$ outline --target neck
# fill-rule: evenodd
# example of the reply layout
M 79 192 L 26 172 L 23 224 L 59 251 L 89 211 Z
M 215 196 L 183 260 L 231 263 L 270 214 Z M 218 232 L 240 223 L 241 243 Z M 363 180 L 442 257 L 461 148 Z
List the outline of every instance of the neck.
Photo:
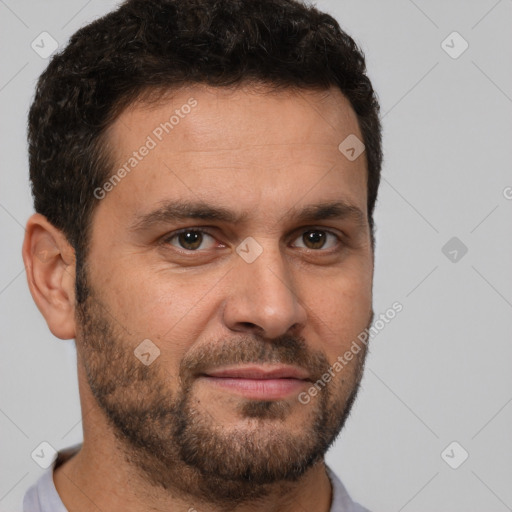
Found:
M 86 444 L 85 438 L 81 450 L 73 457 L 58 467 L 54 473 L 55 486 L 68 512 L 89 512 L 92 508 L 114 512 L 144 512 L 150 509 L 155 511 L 198 512 L 205 510 L 213 512 L 294 512 L 298 509 L 313 510 L 320 512 L 329 512 L 332 499 L 332 490 L 324 461 L 319 462 L 308 470 L 298 482 L 277 482 L 268 486 L 265 496 L 251 502 L 246 502 L 235 505 L 214 503 L 198 498 L 195 492 L 184 493 L 181 486 L 165 489 L 153 486 L 147 482 L 136 468 L 131 467 L 121 454 L 110 453 L 107 458 L 102 446 Z

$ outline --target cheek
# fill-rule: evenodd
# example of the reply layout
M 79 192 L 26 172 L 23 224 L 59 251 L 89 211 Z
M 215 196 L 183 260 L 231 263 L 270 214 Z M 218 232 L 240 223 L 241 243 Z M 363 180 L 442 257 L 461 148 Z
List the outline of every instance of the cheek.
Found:
M 331 276 L 329 280 L 319 281 L 315 283 L 311 282 L 304 302 L 308 305 L 309 322 L 317 333 L 321 349 L 325 351 L 329 359 L 334 359 L 345 351 L 352 342 L 367 327 L 370 317 L 372 305 L 372 289 L 371 272 L 363 273 L 344 273 L 337 276 Z
M 111 279 L 109 288 L 105 290 L 112 309 L 112 315 L 123 325 L 133 338 L 142 340 L 147 338 L 157 343 L 163 352 L 184 352 L 199 336 L 204 329 L 207 322 L 215 312 L 216 304 L 213 304 L 215 283 L 220 279 L 215 275 L 200 275 L 193 276 L 187 273 L 177 274 L 167 271 L 152 270 L 138 273 L 134 271 L 127 275 L 125 268 L 124 279 L 122 270 L 115 278 Z
M 310 299 L 311 306 L 309 307 L 310 321 L 315 322 L 322 325 L 335 336 L 345 338 L 347 335 L 356 333 L 365 328 L 368 321 L 371 307 L 371 293 L 359 289 L 355 294 L 344 288 L 331 293 L 324 293 Z

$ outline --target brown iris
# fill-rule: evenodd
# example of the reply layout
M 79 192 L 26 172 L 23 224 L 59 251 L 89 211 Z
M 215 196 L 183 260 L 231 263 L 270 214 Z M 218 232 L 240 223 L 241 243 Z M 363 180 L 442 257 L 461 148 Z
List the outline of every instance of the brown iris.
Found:
M 326 235 L 323 231 L 313 230 L 312 231 L 308 231 L 303 234 L 303 241 L 306 246 L 311 249 L 319 249 L 323 247 L 325 243 L 326 239 Z
M 203 234 L 198 231 L 186 231 L 178 234 L 178 239 L 180 244 L 183 248 L 191 250 L 196 249 L 200 246 L 203 240 Z

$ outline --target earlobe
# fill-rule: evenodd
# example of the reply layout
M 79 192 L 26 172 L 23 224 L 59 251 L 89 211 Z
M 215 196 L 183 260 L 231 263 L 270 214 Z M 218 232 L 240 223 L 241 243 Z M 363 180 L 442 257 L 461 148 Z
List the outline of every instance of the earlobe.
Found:
M 39 310 L 45 318 L 51 332 L 60 339 L 71 339 L 75 337 L 75 321 L 74 317 L 75 303 L 75 254 L 73 249 L 62 232 L 54 226 L 42 215 L 37 213 L 28 218 L 22 252 L 29 288 L 32 296 Z

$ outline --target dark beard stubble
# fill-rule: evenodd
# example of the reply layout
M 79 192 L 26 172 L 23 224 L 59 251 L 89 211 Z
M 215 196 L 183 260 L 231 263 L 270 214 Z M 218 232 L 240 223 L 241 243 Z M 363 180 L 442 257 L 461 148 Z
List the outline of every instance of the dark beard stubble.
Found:
M 287 335 L 269 341 L 257 336 L 242 336 L 189 351 L 180 363 L 179 377 L 180 387 L 174 391 L 169 390 L 165 376 L 166 370 L 157 358 L 149 367 L 144 365 L 132 354 L 136 344 L 126 341 L 127 334 L 110 321 L 107 310 L 88 290 L 88 298 L 77 306 L 77 323 L 80 331 L 77 337 L 77 349 L 92 393 L 108 420 L 129 464 L 137 470 L 144 480 L 189 500 L 192 495 L 199 500 L 221 506 L 226 510 L 234 509 L 241 503 L 258 501 L 280 488 L 285 493 L 289 482 L 296 482 L 323 457 L 344 426 L 358 392 L 367 351 L 365 345 L 354 358 L 352 367 L 346 367 L 319 391 L 309 404 L 297 406 L 310 408 L 307 419 L 299 433 L 286 432 L 285 422 L 295 404 L 283 401 L 263 401 L 241 400 L 236 410 L 238 417 L 246 419 L 245 428 L 230 428 L 220 425 L 200 404 L 193 391 L 194 378 L 203 370 L 221 365 L 249 363 L 279 363 L 296 365 L 308 369 L 316 383 L 330 366 L 323 352 L 310 350 L 302 337 Z

